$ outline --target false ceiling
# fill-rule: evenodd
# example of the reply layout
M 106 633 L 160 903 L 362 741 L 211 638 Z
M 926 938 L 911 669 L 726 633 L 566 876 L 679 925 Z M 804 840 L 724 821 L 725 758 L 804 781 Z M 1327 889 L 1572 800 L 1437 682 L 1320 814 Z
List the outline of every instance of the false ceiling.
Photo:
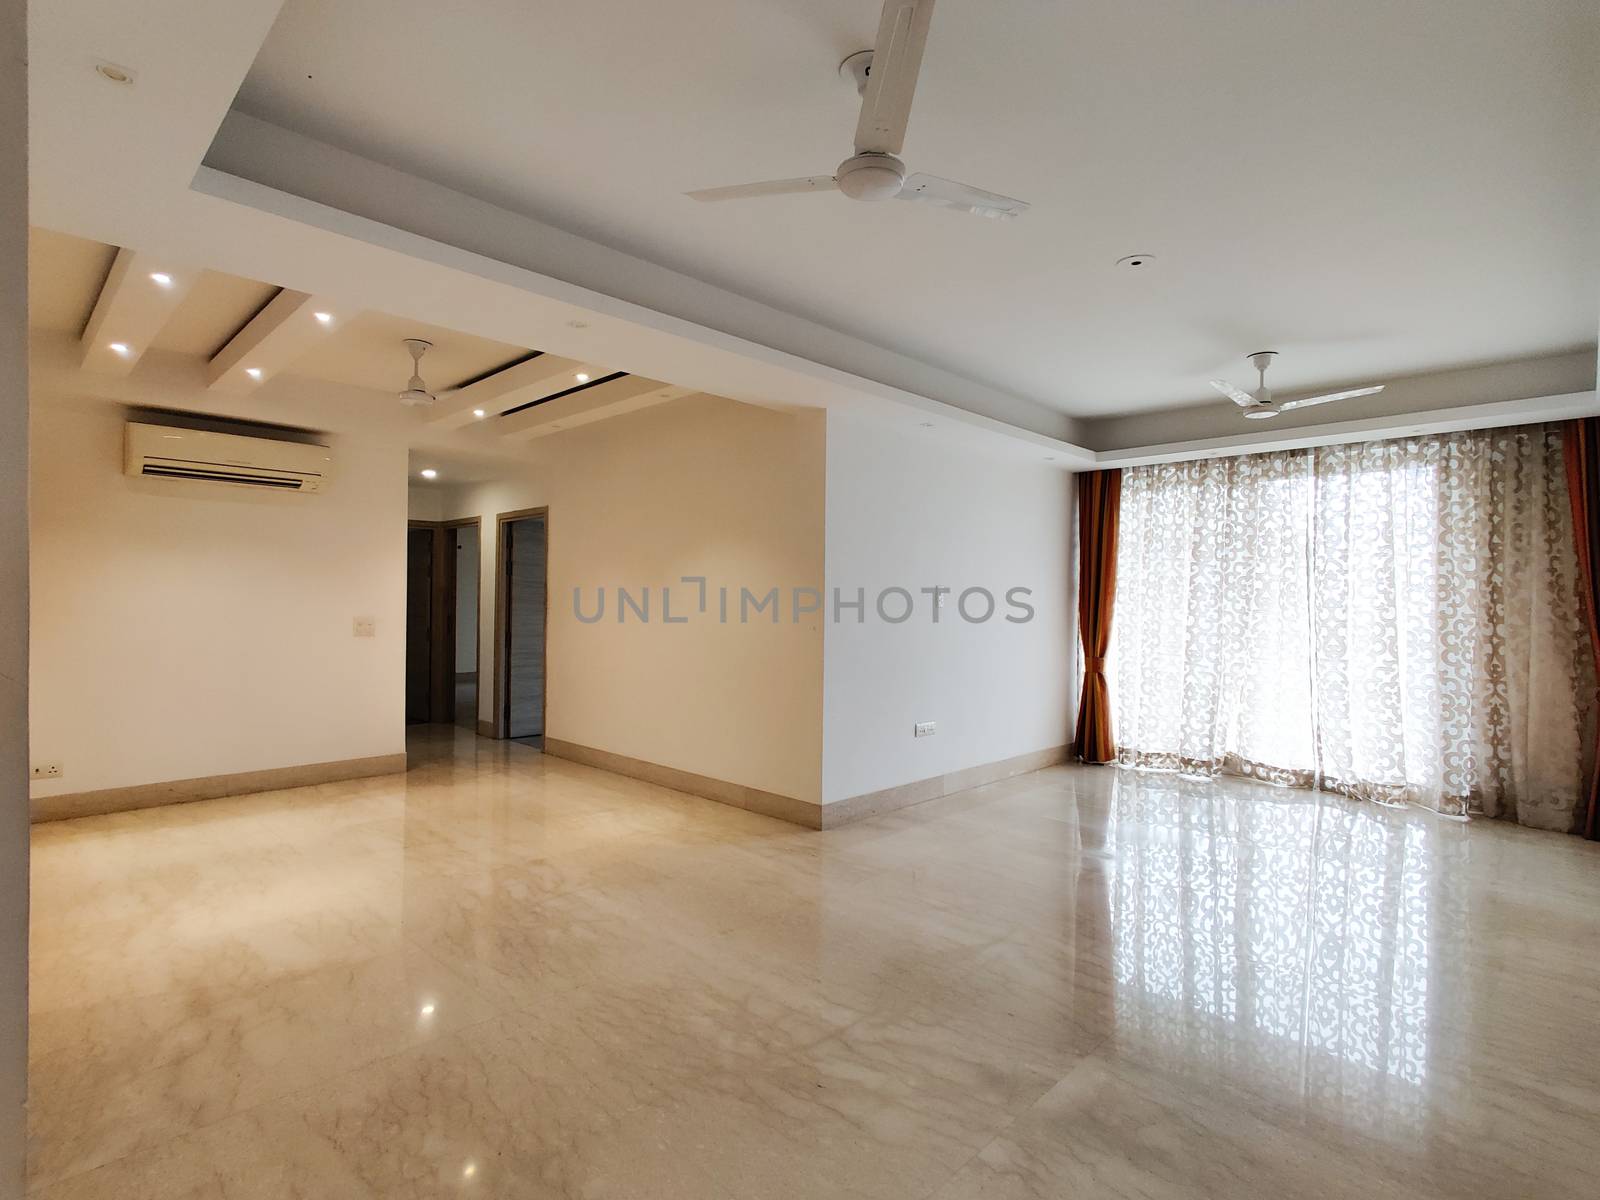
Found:
M 276 394 L 265 389 L 280 373 L 290 380 L 315 380 L 365 397 L 373 413 L 433 433 L 432 443 L 456 430 L 471 430 L 472 446 L 510 445 L 679 398 L 691 391 L 624 372 L 405 318 L 287 291 L 278 286 L 188 265 L 160 254 L 134 252 L 36 227 L 29 231 L 30 329 L 55 348 L 94 372 L 139 378 L 147 365 L 168 372 L 187 363 L 206 381 L 205 404 L 245 401 L 244 415 L 264 418 L 281 413 Z M 433 405 L 408 409 L 394 399 L 412 374 L 406 338 L 432 342 L 421 368 L 438 396 Z M 171 402 L 196 402 L 194 391 L 178 391 Z
M 702 206 L 681 194 L 695 188 L 830 171 L 849 152 L 858 99 L 835 68 L 875 36 L 877 0 L 704 0 L 438 4 L 421 0 L 287 0 L 237 96 L 237 109 L 1071 415 L 1096 418 L 1217 400 L 1205 382 L 1221 374 L 1249 383 L 1245 353 L 1275 348 L 1274 386 L 1285 392 L 1570 351 L 1594 342 L 1600 304 L 1600 240 L 1592 236 L 1600 178 L 1600 7 L 1585 0 L 1327 0 L 1129 4 L 1122 0 L 939 0 L 905 148 L 908 165 L 1031 201 L 1032 211 L 1014 222 L 993 222 L 913 205 L 868 205 L 825 193 Z M 1114 265 L 1134 252 L 1155 257 L 1141 269 Z

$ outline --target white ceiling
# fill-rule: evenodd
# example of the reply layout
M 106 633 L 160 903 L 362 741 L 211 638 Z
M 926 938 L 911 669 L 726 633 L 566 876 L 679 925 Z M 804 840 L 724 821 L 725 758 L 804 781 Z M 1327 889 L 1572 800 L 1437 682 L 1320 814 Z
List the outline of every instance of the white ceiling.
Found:
M 1084 417 L 1215 401 L 1204 381 L 1220 373 L 1246 379 L 1245 352 L 1279 349 L 1274 384 L 1283 391 L 1571 350 L 1594 342 L 1600 303 L 1600 240 L 1593 235 L 1600 180 L 1600 6 L 1586 0 L 1336 0 L 1127 3 L 1123 0 L 941 0 L 905 149 L 910 166 L 1030 200 L 1034 210 L 1014 223 L 993 223 L 912 205 L 865 206 L 829 194 L 701 206 L 680 195 L 685 189 L 828 171 L 849 151 L 857 97 L 834 73 L 843 55 L 872 41 L 877 0 L 725 0 L 425 3 L 420 0 L 288 0 L 242 87 L 237 108 L 999 388 Z M 1156 255 L 1155 265 L 1133 272 L 1112 263 L 1132 251 Z

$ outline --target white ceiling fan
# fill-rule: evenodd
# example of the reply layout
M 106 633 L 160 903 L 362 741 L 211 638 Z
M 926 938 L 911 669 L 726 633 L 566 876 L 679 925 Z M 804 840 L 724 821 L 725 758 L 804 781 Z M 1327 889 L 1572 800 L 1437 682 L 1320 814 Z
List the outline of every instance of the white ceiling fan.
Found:
M 834 174 L 786 179 L 688 192 L 689 197 L 705 202 L 838 190 L 851 199 L 870 201 L 900 199 L 932 204 L 991 218 L 1012 219 L 1029 209 L 1027 203 L 953 181 L 920 173 L 909 173 L 898 155 L 902 148 L 935 0 L 885 0 L 875 49 L 852 54 L 841 66 L 841 74 L 853 75 L 863 98 L 854 141 L 855 153 L 839 164 Z
M 409 406 L 429 406 L 435 403 L 436 396 L 428 389 L 420 374 L 420 362 L 428 350 L 432 348 L 432 343 L 423 339 L 407 338 L 404 343 L 413 361 L 413 372 L 406 388 L 397 395 L 402 404 Z
M 1252 419 L 1266 419 L 1287 411 L 1382 392 L 1385 386 L 1381 384 L 1298 399 L 1281 404 L 1275 403 L 1272 391 L 1265 384 L 1265 372 L 1278 353 L 1273 351 L 1262 351 L 1247 355 L 1248 359 L 1258 372 L 1258 388 L 1253 392 L 1247 392 L 1224 380 L 1210 380 L 1211 386 L 1230 399 L 1243 410 L 1243 416 Z

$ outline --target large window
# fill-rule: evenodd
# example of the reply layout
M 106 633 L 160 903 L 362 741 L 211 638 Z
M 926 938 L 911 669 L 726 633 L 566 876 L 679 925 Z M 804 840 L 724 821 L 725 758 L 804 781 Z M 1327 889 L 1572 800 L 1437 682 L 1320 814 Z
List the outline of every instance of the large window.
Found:
M 1529 426 L 1133 468 L 1124 472 L 1111 671 L 1119 759 L 1128 765 L 1206 773 L 1228 771 L 1391 803 L 1419 803 L 1456 816 L 1479 811 L 1549 828 L 1569 829 L 1581 801 L 1583 701 L 1592 691 L 1579 604 L 1559 427 Z

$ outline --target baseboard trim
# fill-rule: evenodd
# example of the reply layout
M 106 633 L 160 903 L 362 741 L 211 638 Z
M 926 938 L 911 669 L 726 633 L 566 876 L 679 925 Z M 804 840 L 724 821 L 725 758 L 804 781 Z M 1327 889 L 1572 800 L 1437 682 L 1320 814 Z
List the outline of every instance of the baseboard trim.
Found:
M 980 786 L 1068 762 L 1070 748 L 1064 744 L 821 805 L 546 736 L 544 746 L 546 754 L 776 818 L 813 830 L 828 830 Z
M 107 789 L 30 798 L 31 821 L 37 823 L 129 811 L 195 801 L 404 772 L 407 768 L 407 754 L 400 753 Z
M 822 806 L 822 830 L 831 829 L 1004 779 L 1039 770 L 1069 761 L 1070 745 L 1061 745 L 1008 758 L 828 803 Z
M 589 766 L 779 819 L 811 829 L 821 829 L 821 806 L 815 803 L 730 782 L 546 736 L 544 742 L 544 754 Z

